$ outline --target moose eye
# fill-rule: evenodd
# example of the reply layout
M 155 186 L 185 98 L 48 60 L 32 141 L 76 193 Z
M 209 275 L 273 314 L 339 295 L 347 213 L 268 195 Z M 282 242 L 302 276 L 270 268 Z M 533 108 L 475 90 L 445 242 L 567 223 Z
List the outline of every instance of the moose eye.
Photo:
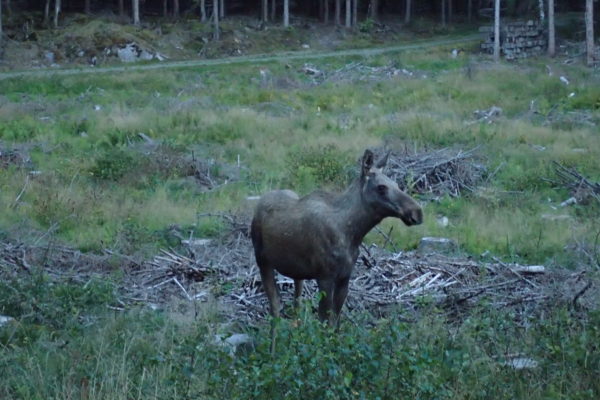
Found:
M 381 195 L 385 195 L 387 192 L 387 186 L 383 185 L 378 185 L 377 188 L 377 192 Z

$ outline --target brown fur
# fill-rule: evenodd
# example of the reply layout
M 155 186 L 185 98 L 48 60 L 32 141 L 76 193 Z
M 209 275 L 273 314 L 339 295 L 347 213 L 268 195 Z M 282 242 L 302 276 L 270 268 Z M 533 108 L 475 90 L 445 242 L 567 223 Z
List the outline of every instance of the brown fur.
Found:
M 359 252 L 358 248 L 366 234 L 385 217 L 398 217 L 407 225 L 421 224 L 422 220 L 422 210 L 414 200 L 399 189 L 397 184 L 383 173 L 382 169 L 387 161 L 387 155 L 374 166 L 373 154 L 368 149 L 363 156 L 361 176 L 341 194 L 334 194 L 322 191 L 316 191 L 302 198 L 290 190 L 280 190 L 267 193 L 259 200 L 251 226 L 251 234 L 257 262 L 265 290 L 269 299 L 272 315 L 278 317 L 280 312 L 280 303 L 274 278 L 274 270 L 295 280 L 295 301 L 301 295 L 303 279 L 316 279 L 320 290 L 324 293 L 319 304 L 319 316 L 322 320 L 337 321 L 348 291 L 348 283 Z

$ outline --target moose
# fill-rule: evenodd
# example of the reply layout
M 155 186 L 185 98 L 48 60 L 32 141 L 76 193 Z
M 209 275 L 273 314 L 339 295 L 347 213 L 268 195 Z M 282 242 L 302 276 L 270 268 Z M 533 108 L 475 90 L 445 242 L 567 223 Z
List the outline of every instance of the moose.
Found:
M 315 191 L 301 198 L 292 190 L 276 190 L 263 195 L 257 205 L 251 225 L 251 236 L 263 286 L 269 300 L 271 316 L 280 317 L 280 301 L 275 279 L 275 271 L 294 279 L 294 302 L 296 306 L 302 293 L 303 281 L 307 279 L 316 279 L 319 290 L 323 294 L 319 302 L 318 313 L 321 321 L 326 321 L 331 325 L 337 325 L 340 313 L 347 296 L 349 281 L 359 253 L 359 247 L 365 235 L 376 225 L 386 217 L 398 217 L 408 226 L 421 224 L 423 220 L 422 210 L 415 200 L 401 190 L 396 182 L 385 175 L 384 171 L 390 152 L 376 161 L 372 151 L 367 148 L 361 160 L 361 174 L 342 194 L 335 194 L 320 190 Z

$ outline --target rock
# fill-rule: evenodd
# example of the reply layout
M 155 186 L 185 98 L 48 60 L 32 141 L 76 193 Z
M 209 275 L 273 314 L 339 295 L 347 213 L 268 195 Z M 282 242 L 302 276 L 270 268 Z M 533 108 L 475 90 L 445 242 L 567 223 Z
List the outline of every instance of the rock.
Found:
M 138 54 L 135 45 L 130 43 L 131 44 L 127 44 L 124 48 L 117 49 L 117 55 L 121 62 L 127 62 L 125 63 L 134 62 L 138 59 Z
M 55 62 L 55 55 L 53 52 L 49 51 L 45 51 L 44 53 L 44 57 L 47 63 L 52 64 Z
M 449 254 L 454 253 L 458 247 L 456 243 L 452 240 L 447 238 L 433 237 L 423 237 L 420 242 L 417 251 L 422 254 L 432 254 L 430 253 Z
M 141 60 L 148 61 L 153 59 L 154 57 L 152 54 L 145 50 L 142 50 L 140 53 L 138 58 Z
M 227 348 L 228 352 L 233 355 L 239 351 L 246 351 L 254 349 L 254 339 L 250 335 L 246 334 L 234 334 L 223 340 L 223 335 L 218 335 L 218 333 L 215 337 L 215 342 L 216 344 Z
M 310 45 L 306 44 L 302 44 L 301 48 L 302 47 L 304 49 L 310 49 Z
M 15 319 L 9 316 L 0 315 L 0 327 L 4 326 L 5 325 L 14 320 Z
M 437 219 L 436 221 L 439 226 L 443 227 L 447 227 L 449 224 L 449 220 L 446 216 L 442 216 L 438 218 Z

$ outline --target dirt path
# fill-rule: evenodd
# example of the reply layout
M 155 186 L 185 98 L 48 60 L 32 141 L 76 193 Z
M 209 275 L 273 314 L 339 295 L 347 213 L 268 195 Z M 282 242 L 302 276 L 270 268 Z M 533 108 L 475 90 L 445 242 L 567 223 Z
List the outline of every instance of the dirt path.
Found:
M 301 51 L 261 55 L 253 55 L 214 59 L 191 60 L 166 62 L 138 65 L 134 64 L 97 68 L 91 67 L 56 69 L 25 70 L 0 73 L 0 80 L 23 77 L 47 77 L 59 75 L 72 75 L 117 72 L 144 71 L 148 70 L 169 69 L 191 67 L 250 63 L 248 64 L 292 60 L 307 60 L 349 56 L 367 56 L 441 46 L 475 41 L 481 39 L 481 35 L 473 34 L 456 38 L 437 40 L 428 40 L 410 44 L 378 48 L 356 49 L 320 52 Z

